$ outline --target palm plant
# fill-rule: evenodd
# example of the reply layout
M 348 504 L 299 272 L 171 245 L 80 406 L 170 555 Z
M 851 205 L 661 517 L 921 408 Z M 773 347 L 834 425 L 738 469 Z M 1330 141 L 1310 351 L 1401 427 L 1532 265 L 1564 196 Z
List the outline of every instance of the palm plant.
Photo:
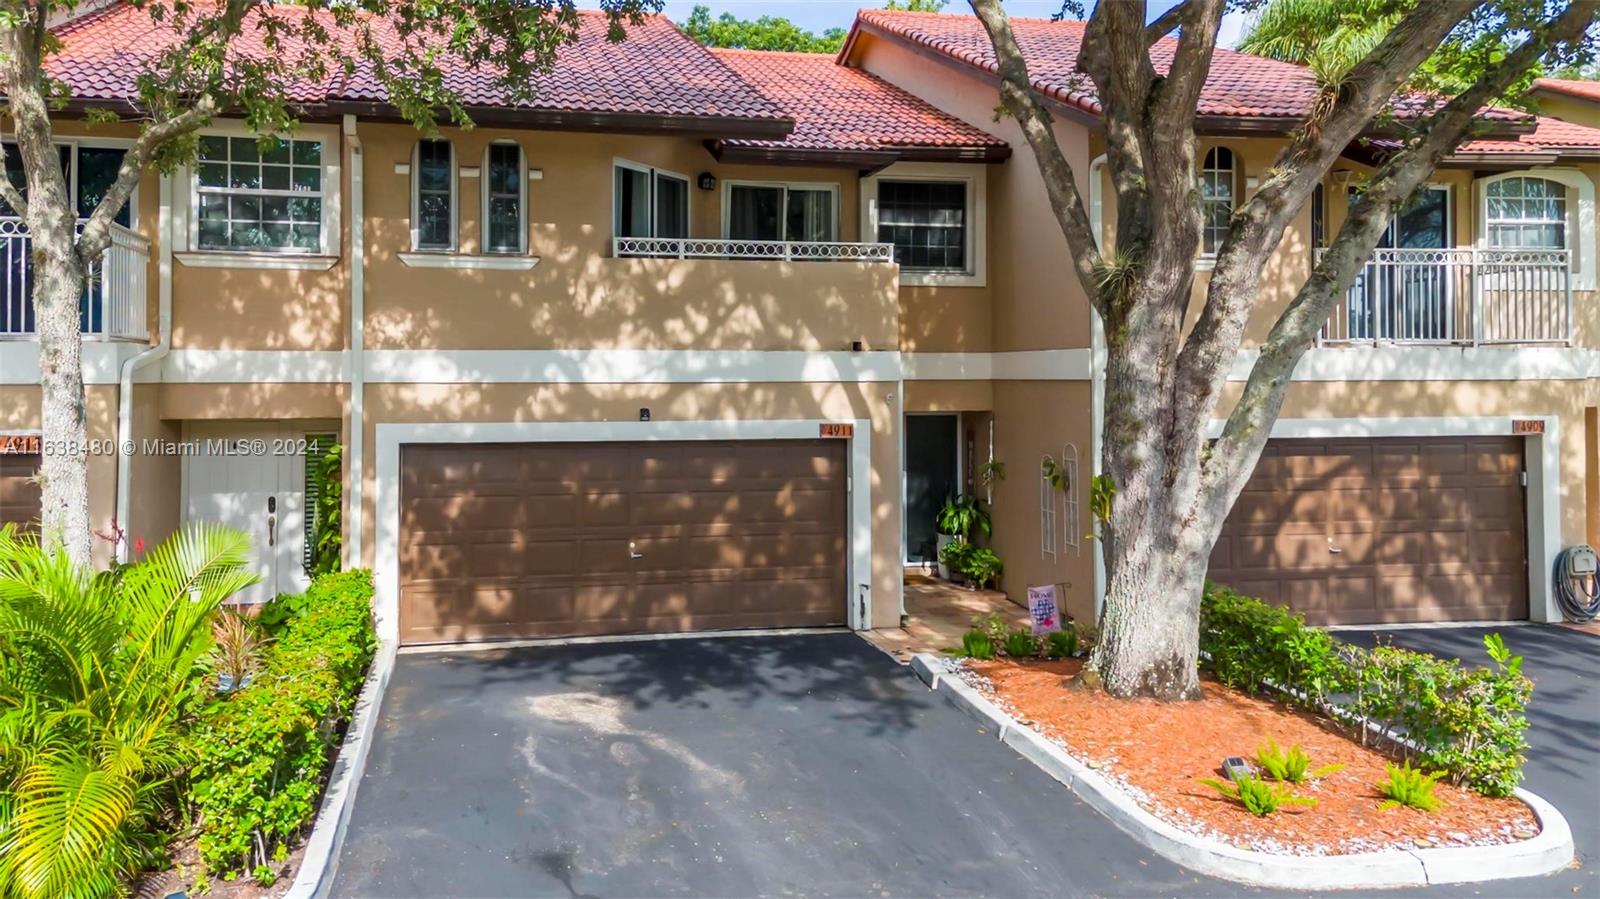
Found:
M 183 728 L 186 717 L 202 694 L 204 657 L 212 645 L 212 616 L 224 600 L 256 579 L 249 570 L 250 542 L 244 534 L 214 526 L 198 526 L 173 536 L 136 564 L 97 574 L 9 527 L 0 530 L 0 897 L 104 896 L 119 893 L 123 880 L 160 856 L 160 818 L 170 810 L 171 779 L 187 760 Z

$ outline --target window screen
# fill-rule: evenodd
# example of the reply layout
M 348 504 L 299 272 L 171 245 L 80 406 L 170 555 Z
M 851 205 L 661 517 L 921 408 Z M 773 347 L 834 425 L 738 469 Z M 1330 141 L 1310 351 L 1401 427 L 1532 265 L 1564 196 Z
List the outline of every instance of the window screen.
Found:
M 964 182 L 910 181 L 882 180 L 878 186 L 878 241 L 894 244 L 895 259 L 904 269 L 966 271 L 967 186 Z

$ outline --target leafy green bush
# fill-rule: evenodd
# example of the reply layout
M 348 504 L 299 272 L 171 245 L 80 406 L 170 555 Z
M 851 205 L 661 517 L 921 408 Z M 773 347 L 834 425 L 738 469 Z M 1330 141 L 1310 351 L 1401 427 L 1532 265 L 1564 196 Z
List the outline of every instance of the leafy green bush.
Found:
M 1312 770 L 1309 756 L 1301 745 L 1296 744 L 1283 751 L 1272 738 L 1268 737 L 1257 753 L 1256 761 L 1266 775 L 1276 781 L 1298 784 L 1310 779 L 1317 779 L 1342 770 L 1345 766 L 1341 763 L 1325 765 Z
M 1443 776 L 1442 772 L 1428 773 L 1405 764 L 1400 765 L 1388 764 L 1387 768 L 1388 778 L 1378 784 L 1378 788 L 1386 798 L 1379 806 L 1385 809 L 1404 806 L 1427 812 L 1436 811 L 1443 803 L 1433 794 L 1438 781 Z
M 1077 632 L 1070 623 L 1066 629 L 1048 633 L 1045 637 L 1045 644 L 1043 653 L 1045 658 L 1055 660 L 1076 657 L 1079 647 L 1079 640 Z
M 1208 583 L 1202 602 L 1200 647 L 1219 680 L 1228 685 L 1254 691 L 1270 685 L 1287 690 L 1287 700 L 1318 711 L 1328 710 L 1353 729 L 1364 744 L 1374 730 L 1401 736 L 1408 759 L 1428 769 L 1446 771 L 1451 779 L 1492 797 L 1509 795 L 1519 783 L 1527 746 L 1525 710 L 1534 686 L 1521 672 L 1521 659 L 1511 654 L 1496 634 L 1484 640 L 1493 667 L 1466 668 L 1462 663 L 1386 645 L 1368 649 L 1338 642 L 1325 632 L 1306 626 L 1298 615 Z
M 992 536 L 992 523 L 989 515 L 977 498 L 969 496 L 949 499 L 937 515 L 936 526 L 939 533 L 956 537 L 959 542 L 969 542 L 975 532 L 985 538 Z
M 967 565 L 976 547 L 969 543 L 961 541 L 956 541 L 947 544 L 939 549 L 939 561 L 945 565 L 952 574 L 964 575 Z
M 342 555 L 343 464 L 343 446 L 339 444 L 323 445 L 318 437 L 313 443 L 310 451 L 322 453 L 315 463 L 315 483 L 309 493 L 314 493 L 314 530 L 309 573 L 317 577 L 339 571 Z
M 1234 781 L 1211 778 L 1201 779 L 1202 783 L 1213 788 L 1225 797 L 1238 803 L 1253 815 L 1264 817 L 1273 813 L 1285 806 L 1298 806 L 1313 807 L 1318 803 L 1315 798 L 1297 796 L 1288 784 L 1274 784 L 1252 775 L 1245 775 Z
M 193 757 L 184 733 L 188 718 L 205 693 L 205 658 L 211 647 L 213 614 L 228 597 L 254 582 L 249 539 L 239 532 L 204 525 L 179 532 L 136 563 L 103 574 L 72 564 L 63 553 L 50 553 L 9 526 L 0 530 L 0 897 L 95 897 L 121 894 L 126 878 L 159 862 L 176 804 L 175 776 Z
M 990 637 L 984 630 L 974 628 L 963 633 L 962 644 L 962 656 L 982 660 L 994 659 L 995 653 L 994 644 Z
M 276 637 L 292 622 L 304 616 L 311 607 L 311 593 L 279 594 L 259 608 L 256 620 L 269 636 Z
M 1035 658 L 1039 652 L 1039 642 L 1029 628 L 1020 628 L 1011 631 L 1006 635 L 1003 647 L 1006 655 L 1014 659 Z
M 1003 563 L 999 556 L 987 547 L 977 547 L 972 550 L 960 570 L 975 586 L 981 589 L 996 583 L 1003 572 Z
M 198 816 L 200 858 L 213 871 L 231 873 L 265 866 L 311 822 L 340 726 L 348 718 L 377 644 L 369 608 L 373 592 L 370 571 L 357 570 L 318 577 L 304 596 L 305 614 L 288 622 L 274 644 L 252 686 L 208 705 L 202 712 L 192 740 L 198 761 L 192 772 L 186 798 Z

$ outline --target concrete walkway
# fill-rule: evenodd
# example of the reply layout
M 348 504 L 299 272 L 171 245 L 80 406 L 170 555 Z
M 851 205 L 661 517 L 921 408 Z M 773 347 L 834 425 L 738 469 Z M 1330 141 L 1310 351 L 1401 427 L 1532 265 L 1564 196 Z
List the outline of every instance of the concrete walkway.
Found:
M 974 619 L 992 612 L 1000 614 L 1015 628 L 1030 625 L 1025 607 L 1013 601 L 1003 592 L 988 590 L 974 590 L 921 574 L 909 572 L 905 575 L 906 620 L 903 627 L 866 632 L 861 635 L 903 664 L 908 664 L 912 655 L 921 652 L 939 653 L 948 648 L 960 646 L 962 636 L 972 625 Z

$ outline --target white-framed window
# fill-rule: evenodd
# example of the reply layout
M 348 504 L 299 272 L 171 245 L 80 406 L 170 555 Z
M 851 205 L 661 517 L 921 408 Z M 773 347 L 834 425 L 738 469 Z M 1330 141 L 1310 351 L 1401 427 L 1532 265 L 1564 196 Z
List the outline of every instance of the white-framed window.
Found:
M 1476 236 L 1479 247 L 1510 249 L 1568 249 L 1574 290 L 1595 290 L 1597 285 L 1597 211 L 1595 183 L 1586 172 L 1573 168 L 1553 166 L 1500 173 L 1475 181 L 1477 218 Z
M 450 141 L 438 138 L 426 138 L 418 141 L 414 149 L 412 165 L 411 229 L 412 249 L 428 251 L 450 251 L 455 249 L 457 232 L 456 191 L 457 185 L 454 147 Z
M 511 141 L 494 141 L 486 148 L 482 174 L 483 208 L 483 250 L 487 253 L 515 254 L 525 252 L 527 244 L 527 183 L 525 158 L 520 145 Z
M 725 181 L 723 195 L 723 233 L 725 238 L 738 240 L 809 242 L 826 242 L 838 240 L 839 185 L 827 183 L 802 183 Z
M 263 139 L 250 135 L 209 134 L 201 136 L 194 171 L 195 196 L 195 248 L 205 250 L 306 254 L 321 252 L 326 241 L 324 144 L 321 140 L 290 137 Z
M 1230 219 L 1234 208 L 1237 173 L 1235 155 L 1230 148 L 1212 147 L 1205 155 L 1200 175 L 1200 187 L 1202 207 L 1202 254 L 1214 257 L 1228 233 Z
M 1545 178 L 1526 176 L 1514 176 L 1489 183 L 1485 190 L 1486 209 L 1485 220 L 1487 244 L 1493 248 L 1524 249 L 1565 249 L 1568 245 L 1567 189 L 1565 185 Z
M 986 283 L 986 169 L 982 165 L 947 163 L 897 163 L 861 180 L 862 238 L 895 245 L 894 256 L 901 268 L 901 284 L 913 285 L 982 286 Z
M 689 234 L 690 181 L 687 176 L 619 159 L 614 161 L 613 237 L 687 238 Z

